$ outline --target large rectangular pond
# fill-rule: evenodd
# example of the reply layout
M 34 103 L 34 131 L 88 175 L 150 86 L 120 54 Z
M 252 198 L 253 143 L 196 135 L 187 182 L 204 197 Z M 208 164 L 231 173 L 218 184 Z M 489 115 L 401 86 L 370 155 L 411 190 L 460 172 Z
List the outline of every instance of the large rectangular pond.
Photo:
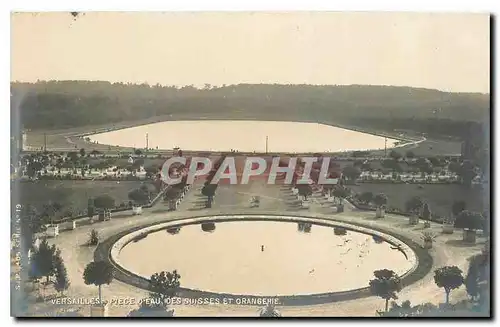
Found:
M 266 152 L 266 138 L 267 140 L 267 151 L 272 152 L 305 153 L 312 152 L 335 152 L 359 150 L 384 149 L 386 141 L 384 137 L 316 123 L 283 122 L 269 121 L 231 121 L 206 120 L 202 121 L 171 121 L 139 126 L 97 134 L 90 136 L 91 140 L 103 144 L 140 148 L 146 148 L 146 133 L 148 140 L 149 148 L 155 148 L 167 150 L 178 147 L 184 150 L 207 151 L 227 151 L 234 150 L 242 152 Z M 393 147 L 398 140 L 392 139 L 387 139 L 387 147 Z

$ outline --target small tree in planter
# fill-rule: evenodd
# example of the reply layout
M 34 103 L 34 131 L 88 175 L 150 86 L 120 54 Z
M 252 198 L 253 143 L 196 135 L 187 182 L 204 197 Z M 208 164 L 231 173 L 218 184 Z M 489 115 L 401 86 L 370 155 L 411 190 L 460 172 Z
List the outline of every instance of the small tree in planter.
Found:
M 177 208 L 177 201 L 179 198 L 182 191 L 178 188 L 176 187 L 172 187 L 168 189 L 165 194 L 165 198 L 169 203 L 169 209 L 172 210 L 176 210 Z
M 455 219 L 453 217 L 449 217 L 444 219 L 442 227 L 442 233 L 445 234 L 453 234 L 454 230 L 454 223 Z
M 391 270 L 384 269 L 382 270 L 378 270 L 374 272 L 375 279 L 371 280 L 369 284 L 371 294 L 383 298 L 385 301 L 385 313 L 388 309 L 389 300 L 393 299 L 397 299 L 397 292 L 401 291 L 402 287 L 400 279 L 395 272 Z
M 109 217 L 110 213 L 110 210 L 114 208 L 115 206 L 115 200 L 110 196 L 106 194 L 96 197 L 94 200 L 94 206 L 99 209 L 103 212 L 102 220 L 106 220 L 106 217 Z
M 484 219 L 480 213 L 468 211 L 469 210 L 463 210 L 457 217 L 455 221 L 454 228 L 462 228 L 464 232 L 463 236 L 463 240 L 468 243 L 476 243 L 476 230 L 483 228 L 483 223 Z
M 326 199 L 328 199 L 330 197 L 334 187 L 333 186 L 335 185 L 329 184 L 324 184 L 323 186 L 322 184 L 323 192 L 323 193 Z
M 140 209 L 146 204 L 149 202 L 150 198 L 149 194 L 142 188 L 138 188 L 133 190 L 128 193 L 128 197 L 132 202 L 133 200 L 133 208 L 134 212 L 132 213 L 136 214 L 140 213 Z
M 463 272 L 456 266 L 446 266 L 435 270 L 434 280 L 437 286 L 441 288 L 444 288 L 446 296 L 446 304 L 449 305 L 449 295 L 452 290 L 460 287 L 464 282 Z
M 99 237 L 98 232 L 94 229 L 92 229 L 89 235 L 89 238 L 88 245 L 93 246 L 94 246 L 98 245 L 99 241 Z
M 422 240 L 424 241 L 424 248 L 427 249 L 431 249 L 433 244 L 434 238 L 435 240 L 435 235 L 431 232 L 424 232 L 422 236 Z
M 363 204 L 367 205 L 372 201 L 374 201 L 374 196 L 372 192 L 363 192 L 358 196 L 358 200 Z
M 339 212 L 339 213 L 344 211 L 344 199 L 349 195 L 349 191 L 347 188 L 340 186 L 339 186 L 335 188 L 333 192 L 333 196 L 338 199 L 339 199 L 339 203 L 337 207 L 337 212 Z
M 421 210 L 423 206 L 423 202 L 421 198 L 417 196 L 410 198 L 406 203 L 406 211 L 410 213 L 410 220 L 409 218 L 410 225 L 417 225 L 419 221 L 419 215 Z
M 303 197 L 305 201 L 307 201 L 307 197 L 312 195 L 313 192 L 312 189 L 311 185 L 307 184 L 297 184 L 298 194 L 299 195 Z
M 349 192 L 347 188 L 340 186 L 338 186 L 334 188 L 332 195 L 336 198 L 338 199 L 340 204 L 343 204 L 343 200 L 349 195 Z
M 385 215 L 385 205 L 386 205 L 388 201 L 388 197 L 384 194 L 383 193 L 379 193 L 374 197 L 373 201 L 377 207 L 376 216 L 376 218 L 383 218 Z

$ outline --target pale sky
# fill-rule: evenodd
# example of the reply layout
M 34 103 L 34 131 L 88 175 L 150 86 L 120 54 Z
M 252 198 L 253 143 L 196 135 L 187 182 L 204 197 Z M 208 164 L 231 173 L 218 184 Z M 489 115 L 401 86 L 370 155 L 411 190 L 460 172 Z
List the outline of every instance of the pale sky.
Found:
M 11 16 L 11 81 L 62 80 L 98 80 L 171 85 L 202 85 L 207 82 L 213 85 L 248 83 L 310 84 L 362 84 L 424 87 L 456 92 L 476 92 L 489 93 L 490 55 L 490 22 L 487 14 L 361 13 L 295 12 L 291 13 L 131 13 L 94 12 L 79 16 L 75 22 L 69 13 L 18 13 Z

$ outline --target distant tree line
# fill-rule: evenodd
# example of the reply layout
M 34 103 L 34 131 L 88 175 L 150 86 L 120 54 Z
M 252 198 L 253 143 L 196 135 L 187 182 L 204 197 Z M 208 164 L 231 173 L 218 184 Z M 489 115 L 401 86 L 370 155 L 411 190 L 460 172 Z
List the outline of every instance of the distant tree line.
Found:
M 395 118 L 387 119 L 387 117 L 352 117 L 351 123 L 361 127 L 367 127 L 385 130 L 397 129 L 423 133 L 429 136 L 439 137 L 444 135 L 458 138 L 462 140 L 471 139 L 477 143 L 482 144 L 489 139 L 489 113 L 484 113 L 483 117 L 478 116 L 477 119 L 484 119 L 485 122 L 468 120 L 462 119 L 458 116 L 451 118 L 422 117 L 414 116 L 403 118 Z
M 489 95 L 470 93 L 447 93 L 434 90 L 403 87 L 354 85 L 348 86 L 331 86 L 259 84 L 243 84 L 215 87 L 207 84 L 202 90 L 189 86 L 179 87 L 143 84 L 139 85 L 118 83 L 79 81 L 51 81 L 34 83 L 11 83 L 11 111 L 19 111 L 23 127 L 32 129 L 61 128 L 115 123 L 167 115 L 180 116 L 206 116 L 210 118 L 280 119 L 312 121 L 364 124 L 392 128 L 422 128 L 423 132 L 437 130 L 454 135 L 461 127 L 452 122 L 443 127 L 445 121 L 482 121 L 489 116 Z

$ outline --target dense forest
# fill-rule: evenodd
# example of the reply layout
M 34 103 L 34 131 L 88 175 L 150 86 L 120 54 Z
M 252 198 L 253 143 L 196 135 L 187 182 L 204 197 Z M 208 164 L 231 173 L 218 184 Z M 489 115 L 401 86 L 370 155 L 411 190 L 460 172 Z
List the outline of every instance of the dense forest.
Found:
M 14 115 L 18 114 L 24 128 L 33 129 L 56 129 L 123 122 L 167 115 L 177 118 L 208 118 L 288 120 L 332 122 L 384 129 L 416 129 L 424 132 L 435 131 L 436 127 L 450 135 L 460 134 L 466 124 L 489 122 L 490 95 L 475 93 L 448 93 L 435 90 L 404 87 L 355 85 L 343 86 L 288 85 L 266 84 L 243 84 L 215 87 L 208 84 L 201 90 L 191 86 L 177 87 L 143 84 L 139 85 L 118 83 L 83 81 L 50 81 L 34 83 L 11 83 L 11 109 Z M 450 127 L 443 130 L 443 124 Z

